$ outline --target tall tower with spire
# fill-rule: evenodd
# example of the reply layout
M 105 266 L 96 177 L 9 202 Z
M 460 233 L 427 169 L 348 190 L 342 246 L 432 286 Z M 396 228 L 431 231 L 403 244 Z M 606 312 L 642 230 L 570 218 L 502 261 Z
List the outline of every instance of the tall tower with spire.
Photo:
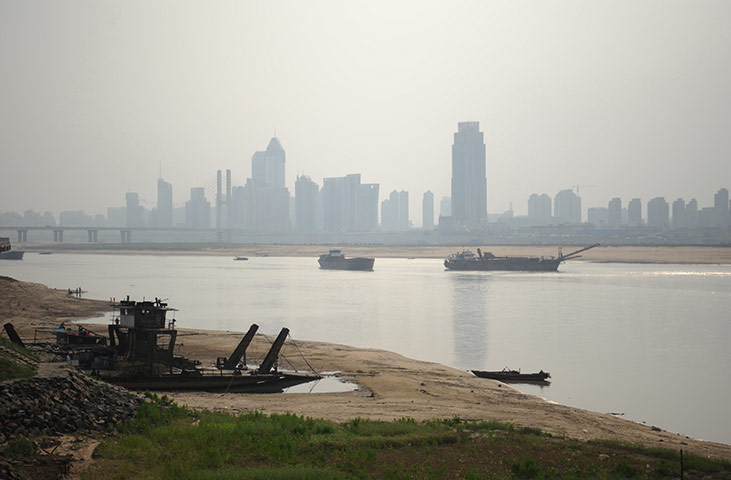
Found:
M 277 188 L 285 188 L 285 164 L 286 154 L 281 143 L 277 137 L 273 137 L 270 141 L 265 151 L 256 151 L 252 157 L 252 180 L 261 185 L 266 185 Z

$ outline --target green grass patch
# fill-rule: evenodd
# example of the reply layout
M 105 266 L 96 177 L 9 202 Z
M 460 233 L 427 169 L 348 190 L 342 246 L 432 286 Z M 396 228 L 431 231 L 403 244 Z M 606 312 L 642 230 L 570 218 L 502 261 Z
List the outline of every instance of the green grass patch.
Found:
M 457 419 L 417 421 L 408 418 L 387 422 L 357 418 L 341 424 L 293 415 L 268 415 L 252 413 L 237 416 L 210 412 L 195 412 L 179 407 L 166 398 L 150 395 L 135 420 L 119 428 L 120 436 L 104 441 L 97 449 L 97 462 L 83 478 L 226 479 L 293 478 L 297 479 L 376 478 L 415 479 L 448 479 L 457 478 L 480 479 L 596 479 L 643 478 L 654 479 L 679 477 L 679 459 L 671 452 L 612 442 L 582 442 L 546 435 L 535 429 L 515 428 L 513 424 L 494 422 L 468 422 Z M 727 474 L 727 462 L 708 460 L 709 464 L 686 462 L 686 472 L 692 469 L 712 478 L 716 473 Z
M 36 366 L 31 366 L 14 361 L 10 354 L 0 352 L 0 381 L 21 378 L 28 378 L 36 375 L 37 371 Z M 27 356 L 39 362 L 39 357 L 21 346 L 15 344 L 4 337 L 0 337 L 0 343 L 5 347 L 18 353 L 18 356 Z
M 0 342 L 4 347 L 9 348 L 29 357 L 37 361 L 40 361 L 40 357 L 31 351 L 12 342 L 8 339 L 4 337 L 0 336 Z

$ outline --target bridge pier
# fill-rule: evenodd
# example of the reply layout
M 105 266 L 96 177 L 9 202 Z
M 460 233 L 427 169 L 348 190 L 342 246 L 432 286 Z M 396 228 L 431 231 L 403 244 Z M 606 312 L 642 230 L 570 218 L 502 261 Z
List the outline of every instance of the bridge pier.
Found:
M 54 234 L 54 242 L 61 243 L 63 242 L 63 232 L 65 232 L 61 229 L 55 229 L 53 230 Z
M 98 231 L 96 230 L 88 230 L 88 242 L 91 243 L 97 243 L 98 241 Z
M 19 229 L 17 230 L 18 236 L 18 243 L 23 243 L 27 242 L 27 229 Z
M 126 244 L 131 243 L 131 235 L 132 231 L 129 229 L 122 229 L 121 231 L 120 229 L 121 241 L 122 244 Z

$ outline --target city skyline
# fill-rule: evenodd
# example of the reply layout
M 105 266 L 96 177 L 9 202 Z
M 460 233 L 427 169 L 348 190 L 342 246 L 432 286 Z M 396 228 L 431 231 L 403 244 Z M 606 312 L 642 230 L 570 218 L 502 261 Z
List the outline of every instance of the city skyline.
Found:
M 481 2 L 450 4 L 422 2 L 345 4 L 334 2 L 200 5 L 193 2 L 98 4 L 92 10 L 85 2 L 2 2 L 0 56 L 4 70 L 0 115 L 0 211 L 79 210 L 102 214 L 104 205 L 125 205 L 125 192 L 138 192 L 140 204 L 151 206 L 157 196 L 155 181 L 162 163 L 162 177 L 174 186 L 174 204 L 186 202 L 185 190 L 212 176 L 216 169 L 232 169 L 236 181 L 252 177 L 250 158 L 271 136 L 282 138 L 288 151 L 285 185 L 292 193 L 298 172 L 316 180 L 358 172 L 380 185 L 381 192 L 409 191 L 415 199 L 429 189 L 437 199 L 450 194 L 450 147 L 455 124 L 478 120 L 485 135 L 488 214 L 499 214 L 513 206 L 517 216 L 527 213 L 526 199 L 533 193 L 554 195 L 564 189 L 579 188 L 584 206 L 598 206 L 613 198 L 697 198 L 698 204 L 712 204 L 712 194 L 731 179 L 731 138 L 725 133 L 731 120 L 731 66 L 726 59 L 731 37 L 731 4 L 704 0 L 690 9 L 681 1 L 630 3 L 602 2 L 589 4 L 567 0 L 546 6 Z M 411 220 L 418 226 L 422 202 L 412 201 Z
M 324 178 L 322 184 L 338 185 L 337 200 L 328 202 L 321 185 L 304 175 L 298 175 L 294 194 L 289 196 L 289 212 L 281 212 L 284 223 L 273 216 L 263 224 L 242 219 L 271 215 L 277 204 L 283 208 L 287 201 L 283 198 L 277 201 L 271 197 L 271 189 L 265 189 L 265 197 L 257 200 L 251 196 L 261 192 L 261 183 L 251 178 L 246 179 L 245 185 L 233 185 L 233 195 L 226 195 L 226 185 L 221 184 L 224 214 L 222 228 L 266 230 L 278 224 L 275 230 L 305 233 L 320 231 L 404 231 L 423 227 L 423 208 L 419 213 L 422 223 L 414 222 L 418 215 L 408 207 L 409 192 L 394 190 L 380 202 L 379 184 L 360 184 L 360 173 L 337 177 Z M 577 225 L 588 224 L 601 227 L 663 226 L 663 221 L 652 221 L 652 210 L 664 209 L 664 226 L 669 229 L 671 219 L 673 229 L 685 227 L 722 226 L 731 221 L 716 218 L 714 211 L 720 211 L 727 217 L 731 211 L 728 188 L 722 187 L 711 194 L 714 201 L 710 204 L 700 204 L 696 197 L 671 199 L 661 196 L 649 199 L 612 197 L 604 205 L 582 206 L 582 198 L 573 189 L 564 189 L 552 196 L 534 193 L 526 200 L 528 214 L 516 215 L 513 211 L 491 214 L 492 219 L 484 224 L 514 219 L 526 219 L 529 225 Z M 216 220 L 212 215 L 216 214 L 216 186 L 205 187 L 190 187 L 188 200 L 175 205 L 171 201 L 173 186 L 160 177 L 157 181 L 157 203 L 149 208 L 141 205 L 138 192 L 126 192 L 124 206 L 107 206 L 105 214 L 90 214 L 83 209 L 62 211 L 57 216 L 47 210 L 40 212 L 30 209 L 20 212 L 0 211 L 0 226 L 11 226 L 17 223 L 2 223 L 5 214 L 31 214 L 32 221 L 26 225 L 108 225 L 134 227 L 167 227 L 214 228 L 221 219 Z M 452 223 L 452 198 L 446 196 L 441 198 L 439 212 L 434 209 L 434 194 L 428 190 L 424 195 L 423 207 L 428 196 L 434 223 L 426 228 L 438 228 L 447 231 L 454 230 L 456 224 Z M 340 221 L 355 222 L 347 228 L 328 226 L 327 204 L 338 205 Z M 284 151 L 280 141 L 275 136 L 268 144 L 280 151 L 283 165 Z M 365 195 L 363 199 L 345 207 L 352 195 Z M 361 201 L 366 201 L 370 206 L 361 213 L 355 213 Z M 190 214 L 191 205 L 198 205 L 197 209 L 204 208 L 206 213 Z M 446 206 L 447 223 L 442 226 L 436 224 L 437 218 L 445 215 Z M 298 186 L 305 182 L 308 192 L 298 199 L 297 192 L 304 191 Z M 256 206 L 273 201 L 273 205 L 259 210 Z M 283 195 L 289 195 L 287 188 L 275 187 Z M 252 163 L 256 163 L 258 155 L 265 152 L 256 152 L 252 157 Z M 303 220 L 301 210 L 304 205 L 307 218 Z M 79 221 L 84 216 L 94 220 L 89 222 Z M 242 199 L 252 204 L 248 207 L 241 203 Z M 343 213 L 353 208 L 353 216 Z M 352 193 L 346 193 L 343 188 L 350 189 Z M 224 212 L 231 208 L 231 216 Z M 204 214 L 204 220 L 196 219 Z

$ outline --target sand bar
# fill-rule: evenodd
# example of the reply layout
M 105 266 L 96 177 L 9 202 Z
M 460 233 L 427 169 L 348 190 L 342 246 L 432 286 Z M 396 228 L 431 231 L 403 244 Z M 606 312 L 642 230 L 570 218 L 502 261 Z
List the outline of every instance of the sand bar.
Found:
M 366 256 L 378 258 L 417 258 L 444 259 L 449 255 L 465 248 L 475 251 L 477 246 L 466 247 L 458 245 L 447 246 L 399 245 L 227 245 L 221 246 L 213 244 L 200 245 L 192 244 L 139 244 L 122 247 L 107 247 L 101 244 L 89 245 L 82 244 L 76 245 L 69 244 L 61 246 L 44 246 L 36 249 L 60 253 L 134 254 L 141 255 L 206 255 L 255 257 L 259 256 L 308 257 L 315 259 L 332 248 L 339 248 L 348 256 Z M 685 264 L 716 264 L 731 265 L 731 245 L 727 246 L 600 246 L 584 252 L 579 261 L 626 263 Z M 489 251 L 498 256 L 511 255 L 557 257 L 559 245 L 543 246 L 487 246 L 481 247 L 483 251 Z M 563 245 L 564 254 L 577 250 L 582 246 Z M 37 248 L 31 247 L 26 250 L 33 251 Z
M 420 420 L 437 417 L 512 422 L 518 426 L 536 428 L 552 433 L 582 440 L 597 439 L 613 439 L 694 452 L 699 454 L 731 459 L 731 445 L 703 441 L 622 419 L 610 414 L 597 413 L 548 402 L 538 397 L 524 394 L 500 382 L 477 378 L 466 372 L 434 363 L 414 360 L 391 352 L 318 342 L 295 341 L 284 346 L 283 352 L 289 363 L 283 361 L 280 366 L 308 370 L 310 366 L 319 372 L 335 372 L 360 386 L 357 391 L 345 393 L 321 393 L 249 395 L 241 394 L 168 393 L 177 402 L 191 407 L 238 413 L 257 411 L 268 413 L 291 413 L 341 422 L 356 417 L 387 420 L 408 417 Z M 42 285 L 16 281 L 0 276 L 0 321 L 13 323 L 23 338 L 32 338 L 35 328 L 56 327 L 60 322 L 99 316 L 99 312 L 109 310 L 106 301 L 73 298 L 62 290 L 50 289 Z M 179 339 L 184 355 L 207 362 L 215 361 L 215 357 L 229 355 L 240 339 L 243 333 L 194 330 L 181 330 Z M 249 358 L 259 358 L 268 346 L 267 340 L 258 335 L 250 349 Z M 105 326 L 99 326 L 100 334 L 106 330 Z

